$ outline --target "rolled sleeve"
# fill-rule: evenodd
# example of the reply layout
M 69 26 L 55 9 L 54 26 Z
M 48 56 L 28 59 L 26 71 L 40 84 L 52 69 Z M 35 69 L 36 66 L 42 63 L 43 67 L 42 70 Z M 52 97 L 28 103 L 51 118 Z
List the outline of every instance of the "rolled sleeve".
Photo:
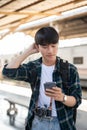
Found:
M 6 64 L 3 69 L 2 72 L 3 76 L 9 78 L 17 80 L 22 80 L 23 81 L 30 82 L 31 77 L 30 74 L 29 67 L 25 64 L 21 65 L 17 68 L 6 68 L 7 64 Z
M 82 89 L 80 83 L 79 75 L 77 70 L 78 69 L 74 67 L 72 71 L 71 72 L 71 84 L 70 91 L 70 95 L 75 97 L 76 101 L 76 103 L 74 107 L 76 108 L 81 104 L 82 100 Z

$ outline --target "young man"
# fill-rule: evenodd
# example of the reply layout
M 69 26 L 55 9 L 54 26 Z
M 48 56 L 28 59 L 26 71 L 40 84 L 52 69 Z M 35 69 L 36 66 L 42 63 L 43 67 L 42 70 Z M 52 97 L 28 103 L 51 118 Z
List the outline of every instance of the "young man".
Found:
M 20 80 L 25 81 L 30 83 L 32 91 L 32 94 L 30 103 L 29 108 L 27 121 L 26 130 L 76 130 L 75 124 L 73 120 L 73 109 L 78 107 L 80 105 L 81 101 L 81 89 L 79 77 L 77 70 L 75 66 L 69 63 L 69 80 L 68 82 L 69 86 L 69 90 L 64 89 L 64 87 L 62 83 L 62 79 L 60 73 L 60 59 L 57 55 L 58 49 L 58 44 L 59 36 L 57 32 L 54 28 L 50 27 L 43 27 L 36 32 L 35 39 L 35 44 L 33 44 L 23 53 L 10 63 L 3 68 L 3 75 L 16 80 Z M 42 57 L 34 61 L 30 61 L 30 62 L 26 64 L 22 64 L 23 61 L 29 56 L 33 54 L 40 52 L 42 55 Z M 44 83 L 46 83 L 47 82 L 55 82 L 56 84 L 50 89 L 44 89 Z M 67 91 L 69 91 L 68 95 Z

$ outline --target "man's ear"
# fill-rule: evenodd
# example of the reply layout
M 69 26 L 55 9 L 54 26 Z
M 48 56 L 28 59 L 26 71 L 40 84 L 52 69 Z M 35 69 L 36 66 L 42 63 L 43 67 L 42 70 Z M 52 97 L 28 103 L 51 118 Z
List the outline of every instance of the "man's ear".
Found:
M 39 45 L 35 43 L 35 46 L 38 51 L 39 51 Z

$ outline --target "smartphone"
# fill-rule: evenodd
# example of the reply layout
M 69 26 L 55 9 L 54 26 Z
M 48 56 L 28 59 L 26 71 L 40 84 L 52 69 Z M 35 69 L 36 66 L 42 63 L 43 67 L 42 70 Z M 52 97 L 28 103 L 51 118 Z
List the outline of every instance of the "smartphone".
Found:
M 51 88 L 56 86 L 56 82 L 47 82 L 43 84 L 45 85 L 44 86 L 45 90 L 48 89 L 53 89 Z

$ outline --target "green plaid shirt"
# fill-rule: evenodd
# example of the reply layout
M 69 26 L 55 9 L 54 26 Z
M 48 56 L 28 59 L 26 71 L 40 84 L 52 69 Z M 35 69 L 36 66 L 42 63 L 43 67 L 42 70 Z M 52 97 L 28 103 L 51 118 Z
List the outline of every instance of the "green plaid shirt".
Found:
M 60 73 L 60 59 L 58 56 L 56 59 L 56 63 L 55 68 L 53 74 L 53 81 L 56 82 L 56 85 L 61 88 L 62 88 L 62 90 L 65 94 L 74 96 L 76 99 L 76 105 L 73 107 L 69 107 L 65 105 L 61 102 L 57 101 L 55 101 L 57 113 L 57 116 L 60 124 L 61 130 L 76 130 L 75 125 L 73 119 L 73 109 L 78 107 L 80 105 L 82 97 L 80 82 L 79 77 L 77 70 L 75 66 L 69 63 L 69 79 L 68 83 L 69 87 L 68 89 L 63 87 L 62 79 Z M 30 63 L 20 65 L 19 68 L 15 69 L 7 69 L 6 66 L 3 68 L 3 75 L 12 79 L 25 81 L 30 83 L 32 92 L 31 98 L 29 106 L 28 116 L 27 121 L 26 130 L 31 130 L 32 121 L 34 117 L 34 115 L 33 111 L 35 107 L 35 105 L 38 100 L 39 92 L 41 77 L 41 72 L 42 58 L 40 58 L 34 61 L 28 62 Z

